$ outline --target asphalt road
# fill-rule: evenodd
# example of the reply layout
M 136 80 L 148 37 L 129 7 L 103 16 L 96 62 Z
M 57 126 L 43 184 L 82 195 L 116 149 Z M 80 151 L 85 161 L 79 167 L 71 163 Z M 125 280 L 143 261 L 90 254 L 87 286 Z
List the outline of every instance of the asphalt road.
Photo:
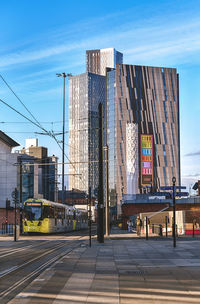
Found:
M 66 254 L 71 252 L 74 248 L 82 246 L 88 243 L 88 231 L 79 231 L 81 232 L 76 232 L 65 234 L 42 236 L 21 236 L 19 241 L 15 242 L 10 238 L 1 238 L 0 243 L 0 303 L 2 304 L 7 303 L 34 280 L 37 276 Z

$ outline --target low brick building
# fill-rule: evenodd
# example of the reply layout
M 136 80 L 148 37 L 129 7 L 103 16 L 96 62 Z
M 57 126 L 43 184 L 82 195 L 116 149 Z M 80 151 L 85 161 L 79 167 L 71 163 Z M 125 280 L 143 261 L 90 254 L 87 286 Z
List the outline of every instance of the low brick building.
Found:
M 8 225 L 9 224 L 14 224 L 15 222 L 15 209 L 6 210 L 5 208 L 0 208 L 0 231 L 2 228 L 2 224 L 5 224 L 7 220 Z M 21 223 L 20 222 L 20 211 L 21 210 L 17 209 L 17 224 Z

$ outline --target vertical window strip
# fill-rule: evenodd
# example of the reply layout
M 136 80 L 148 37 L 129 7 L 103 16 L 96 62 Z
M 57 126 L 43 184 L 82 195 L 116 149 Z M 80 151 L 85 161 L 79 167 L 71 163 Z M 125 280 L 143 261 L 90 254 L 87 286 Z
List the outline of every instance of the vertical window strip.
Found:
M 174 115 L 173 110 L 172 101 L 170 101 L 171 110 L 172 120 L 173 124 L 174 122 Z
M 167 96 L 166 83 L 164 70 L 165 69 L 161 68 L 163 83 L 165 98 L 166 102 L 167 100 Z
M 123 116 L 122 105 L 121 98 L 119 98 L 120 110 L 121 118 L 123 121 Z
M 166 152 L 165 145 L 163 145 L 163 153 L 164 157 L 165 167 L 167 167 L 167 161 Z
M 120 142 L 120 148 L 121 160 L 122 164 L 124 164 L 124 160 L 123 155 L 122 146 Z
M 123 140 L 123 134 L 121 121 L 120 119 L 119 123 L 120 121 L 120 126 L 121 136 L 122 142 Z
M 165 118 L 166 123 L 168 120 L 167 114 L 166 101 L 163 101 L 164 112 Z
M 173 124 L 171 122 L 171 132 L 173 145 L 175 145 L 175 142 L 173 128 Z
M 173 84 L 172 74 L 172 70 L 171 68 L 170 73 L 171 85 L 172 93 L 174 101 L 175 101 L 174 87 Z
M 126 67 L 127 77 L 126 75 L 127 79 L 128 88 L 129 92 L 130 100 L 132 100 L 132 92 L 131 88 L 132 90 L 131 86 L 130 73 L 129 68 L 127 65 Z
M 175 167 L 175 164 L 174 153 L 172 145 L 171 144 L 171 149 L 172 159 L 173 167 Z
M 164 143 L 165 144 L 167 144 L 167 138 L 166 134 L 165 123 L 162 123 L 163 129 Z
M 167 180 L 166 173 L 166 169 L 167 168 L 163 167 L 163 174 L 164 178 L 165 186 L 167 186 Z
M 154 70 L 152 67 L 152 72 L 153 82 L 154 90 L 155 98 L 157 101 L 157 95 L 155 83 Z

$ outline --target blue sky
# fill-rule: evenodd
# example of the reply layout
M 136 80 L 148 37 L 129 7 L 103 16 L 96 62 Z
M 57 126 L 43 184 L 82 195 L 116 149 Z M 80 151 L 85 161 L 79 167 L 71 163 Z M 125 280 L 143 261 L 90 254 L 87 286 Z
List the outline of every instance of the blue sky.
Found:
M 181 129 L 181 155 L 182 183 L 190 185 L 200 177 L 200 143 L 197 133 L 200 109 L 200 1 L 187 1 L 183 0 L 169 1 L 130 1 L 126 0 L 122 1 L 103 1 L 79 0 L 75 1 L 31 0 L 0 1 L 0 27 L 0 73 L 12 87 L 14 90 L 45 128 L 60 132 L 62 125 L 62 79 L 56 77 L 56 73 L 63 72 L 77 74 L 85 72 L 85 50 L 89 49 L 113 47 L 124 53 L 124 63 L 157 66 L 176 67 L 180 76 L 180 107 Z M 35 137 L 34 132 L 41 132 L 37 128 L 27 123 L 14 112 L 0 104 L 0 129 L 24 146 L 26 138 Z M 28 115 L 20 104 L 0 79 L 0 97 L 14 107 Z M 48 146 L 50 153 L 60 156 L 60 152 L 54 141 L 46 136 L 38 135 L 40 145 Z

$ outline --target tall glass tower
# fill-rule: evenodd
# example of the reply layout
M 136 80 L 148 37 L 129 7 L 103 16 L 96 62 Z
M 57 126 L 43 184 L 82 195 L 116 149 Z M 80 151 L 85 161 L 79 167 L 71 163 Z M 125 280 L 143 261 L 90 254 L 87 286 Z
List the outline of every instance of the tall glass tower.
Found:
M 97 194 L 98 182 L 98 106 L 101 102 L 103 106 L 103 110 L 104 146 L 106 143 L 107 118 L 106 109 L 106 68 L 115 68 L 117 63 L 121 64 L 124 56 L 113 48 L 108 49 L 90 50 L 86 51 L 86 73 L 70 77 L 69 82 L 69 158 L 71 163 L 69 166 L 69 189 L 75 188 L 81 190 L 88 191 L 88 187 L 91 186 L 93 194 Z
M 69 166 L 69 189 L 75 188 L 80 190 L 87 191 L 90 185 L 92 189 L 92 193 L 96 193 L 98 186 L 98 106 L 100 102 L 105 109 L 106 91 L 106 77 L 100 75 L 89 73 L 88 72 L 83 74 L 71 77 L 69 80 L 69 158 L 71 163 Z

